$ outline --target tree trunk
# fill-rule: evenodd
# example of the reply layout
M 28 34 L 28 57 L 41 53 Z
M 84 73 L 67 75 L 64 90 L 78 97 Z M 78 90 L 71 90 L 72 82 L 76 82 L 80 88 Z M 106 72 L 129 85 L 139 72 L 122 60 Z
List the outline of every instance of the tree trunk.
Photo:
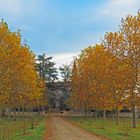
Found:
M 119 122 L 119 110 L 117 105 L 116 110 L 116 123 L 118 126 Z
M 40 107 L 37 107 L 38 111 L 38 115 L 42 114 L 40 112 Z
M 20 106 L 18 109 L 18 117 L 20 118 L 21 117 L 20 114 Z
M 95 120 L 97 120 L 98 116 L 98 112 L 99 111 L 95 110 Z
M 105 124 L 106 122 L 106 112 L 107 111 L 103 110 L 103 117 Z
M 89 112 L 89 118 L 91 116 L 91 112 L 89 108 L 88 114 Z
M 31 129 L 34 129 L 34 116 L 31 116 Z
M 133 105 L 132 108 L 133 117 L 132 122 L 132 127 L 135 128 L 136 128 L 136 112 L 135 105 Z
M 14 113 L 13 111 L 14 115 L 14 121 L 16 121 L 16 108 L 14 108 Z
M 26 108 L 22 107 L 22 118 L 26 117 L 25 116 L 25 111 L 24 113 L 25 109 Z
M 0 109 L 0 121 L 2 118 L 2 109 Z
M 84 113 L 85 111 L 85 118 L 87 115 L 87 110 L 85 108 Z
M 5 117 L 5 110 L 4 109 L 0 110 L 2 111 L 1 114 L 2 112 L 1 116 L 4 117 Z
M 23 135 L 27 134 L 26 133 L 26 128 L 25 115 L 25 107 L 22 107 L 22 112 L 23 124 Z
M 8 112 L 8 119 L 10 119 L 11 115 L 10 117 L 11 113 L 11 109 L 9 107 Z

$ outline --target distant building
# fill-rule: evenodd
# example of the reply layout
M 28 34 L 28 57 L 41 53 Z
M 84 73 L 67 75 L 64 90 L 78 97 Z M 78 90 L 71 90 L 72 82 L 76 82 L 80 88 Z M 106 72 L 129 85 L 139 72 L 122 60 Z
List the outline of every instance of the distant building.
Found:
M 51 83 L 47 83 L 47 90 L 48 100 L 48 104 L 49 108 L 65 109 L 67 108 L 66 101 L 66 100 L 70 95 L 70 84 L 71 83 L 65 84 L 62 82 L 49 82 Z

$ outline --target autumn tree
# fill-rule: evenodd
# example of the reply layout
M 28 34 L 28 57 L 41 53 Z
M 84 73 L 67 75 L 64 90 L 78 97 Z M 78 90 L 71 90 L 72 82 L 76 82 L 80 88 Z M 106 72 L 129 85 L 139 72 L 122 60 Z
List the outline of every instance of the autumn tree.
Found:
M 133 114 L 133 122 L 132 124 L 134 129 L 136 126 L 136 106 L 139 105 L 140 89 L 140 12 L 137 12 L 139 13 L 135 16 L 128 15 L 125 19 L 122 19 L 121 26 L 121 31 L 124 37 L 125 48 L 126 56 L 129 62 L 129 68 L 130 72 L 127 78 L 128 78 L 129 84 L 128 93 L 129 91 L 129 99 L 131 106 Z
M 123 34 L 118 32 L 119 33 L 115 32 L 114 33 L 110 32 L 105 34 L 104 43 L 103 41 L 105 48 L 109 51 L 111 55 L 110 54 L 110 58 L 112 54 L 112 63 L 108 69 L 110 78 L 109 79 L 108 84 L 110 88 L 110 92 L 112 93 L 114 102 L 115 102 L 116 118 L 116 122 L 118 125 L 119 121 L 119 110 L 121 110 L 123 106 L 127 106 L 126 105 L 124 101 L 125 100 L 127 96 L 125 92 L 127 90 L 128 86 L 128 81 L 127 77 L 129 74 L 129 65 L 128 61 L 126 57 L 125 47 L 124 42 L 124 38 Z
M 6 23 L 2 20 L 0 24 L 0 75 L 0 100 L 1 108 L 4 109 L 8 108 L 9 110 L 14 109 L 14 116 L 16 120 L 16 116 L 15 109 L 18 108 L 22 107 L 23 108 L 28 107 L 32 104 L 33 107 L 33 96 L 34 98 L 35 99 L 40 100 L 42 96 L 42 91 L 41 93 L 38 86 L 38 75 L 35 69 L 35 56 L 26 44 L 21 43 L 21 36 L 19 31 L 17 32 L 11 32 Z M 44 88 L 45 87 L 41 87 L 41 92 Z
M 136 108 L 140 103 L 140 45 L 140 12 L 135 16 L 130 15 L 123 19 L 122 20 L 119 31 L 114 33 L 110 32 L 105 34 L 104 38 L 101 43 L 102 44 L 92 46 L 85 48 L 74 62 L 72 74 L 72 82 L 71 86 L 72 90 L 71 100 L 74 106 L 78 106 L 81 108 L 89 109 L 93 108 L 97 110 L 104 110 L 104 117 L 105 115 L 105 110 L 111 110 L 115 109 L 117 118 L 116 123 L 119 124 L 119 112 L 123 107 L 132 108 L 133 118 L 132 124 L 134 129 L 136 126 Z
M 91 46 L 83 50 L 79 58 L 76 62 L 77 62 L 77 65 L 74 61 L 72 76 L 72 98 L 74 101 L 74 97 L 77 96 L 77 97 L 81 103 L 80 106 L 85 109 L 85 111 L 95 108 L 93 109 L 97 110 L 103 110 L 104 117 L 105 119 L 105 110 L 109 110 L 113 108 L 112 98 L 110 97 L 112 97 L 109 91 L 108 81 L 107 80 L 109 76 L 108 73 L 108 69 L 111 64 L 112 61 L 111 60 L 110 54 L 105 48 L 103 45 L 94 45 L 96 46 Z M 76 101 L 77 103 L 79 102 L 77 101 Z M 78 69 L 77 67 L 78 65 Z

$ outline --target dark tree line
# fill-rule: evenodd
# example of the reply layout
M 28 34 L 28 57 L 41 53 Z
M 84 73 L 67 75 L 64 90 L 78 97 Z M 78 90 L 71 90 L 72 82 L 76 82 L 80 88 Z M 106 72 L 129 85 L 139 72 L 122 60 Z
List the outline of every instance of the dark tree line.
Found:
M 55 65 L 56 65 L 56 63 L 52 61 L 53 57 L 47 56 L 44 52 L 42 55 L 38 55 L 36 61 L 36 68 L 40 77 L 41 77 L 46 84 L 47 86 L 45 87 L 49 88 L 48 86 L 52 84 L 53 84 L 53 89 L 51 89 L 55 91 L 58 87 L 56 86 L 55 88 L 55 85 L 57 85 L 57 82 L 61 82 L 62 83 L 63 93 L 63 97 L 62 95 L 60 99 L 59 99 L 63 107 L 61 108 L 65 108 L 66 104 L 67 94 L 69 91 L 68 84 L 70 83 L 71 71 L 71 66 L 69 65 L 63 65 L 61 66 L 57 69 Z M 54 98 L 56 98 L 54 93 L 48 93 L 47 96 L 48 100 L 48 104 L 50 107 L 52 103 L 53 105 L 56 99 Z M 58 77 L 59 74 L 61 76 L 60 81 Z M 47 89 L 48 90 L 47 88 L 45 92 L 47 93 Z

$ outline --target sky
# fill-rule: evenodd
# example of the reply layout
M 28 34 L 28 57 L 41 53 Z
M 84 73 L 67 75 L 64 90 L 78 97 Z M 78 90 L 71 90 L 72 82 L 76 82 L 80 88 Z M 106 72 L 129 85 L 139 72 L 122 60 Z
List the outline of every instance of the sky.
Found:
M 49 56 L 53 56 L 53 60 L 57 63 L 57 67 L 63 64 L 68 64 L 72 61 L 73 57 L 80 53 L 82 49 L 90 45 L 93 45 L 100 42 L 106 32 L 117 31 L 121 22 L 121 18 L 126 17 L 126 15 L 131 14 L 135 15 L 138 11 L 140 7 L 140 0 L 0 0 L 0 18 L 8 23 L 9 27 L 12 31 L 21 30 L 22 37 L 36 54 L 40 54 L 45 53 Z

